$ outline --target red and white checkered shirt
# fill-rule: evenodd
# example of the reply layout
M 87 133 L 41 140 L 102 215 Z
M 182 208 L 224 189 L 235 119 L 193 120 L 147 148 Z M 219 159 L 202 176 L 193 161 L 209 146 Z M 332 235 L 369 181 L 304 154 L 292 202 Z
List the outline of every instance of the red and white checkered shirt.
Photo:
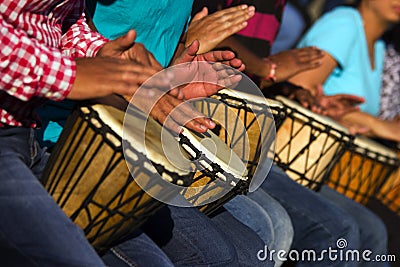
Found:
M 74 57 L 94 57 L 98 51 L 108 40 L 97 33 L 90 30 L 83 15 L 84 5 L 84 0 L 0 0 L 1 25 L 0 44 L 0 66 L 1 70 L 0 83 L 0 127 L 9 126 L 18 126 L 35 127 L 37 118 L 33 109 L 43 102 L 43 98 L 55 100 L 62 100 L 68 95 L 75 78 L 76 67 Z

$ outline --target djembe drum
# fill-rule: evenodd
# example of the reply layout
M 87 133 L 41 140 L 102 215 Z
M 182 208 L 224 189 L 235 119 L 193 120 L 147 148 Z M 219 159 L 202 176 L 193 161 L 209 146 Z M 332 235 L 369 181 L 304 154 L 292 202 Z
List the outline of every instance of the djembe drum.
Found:
M 184 185 L 192 182 L 192 165 L 182 162 L 178 168 L 167 160 L 160 149 L 160 139 L 161 126 L 151 118 L 147 119 L 139 110 L 129 119 L 133 122 L 130 130 L 133 136 L 129 141 L 125 141 L 125 154 L 122 145 L 122 124 L 125 112 L 111 106 L 97 105 L 80 107 L 72 113 L 50 158 L 43 176 L 44 184 L 46 188 L 63 210 L 85 233 L 87 238 L 99 253 L 103 252 L 125 235 L 136 229 L 150 216 L 165 204 L 148 195 L 156 194 L 159 190 L 158 185 L 152 183 L 160 176 L 168 182 Z M 140 142 L 135 142 L 135 135 L 145 135 L 140 127 L 145 121 L 148 134 L 144 138 L 148 141 L 145 146 Z M 134 181 L 139 178 L 146 188 L 146 192 Z M 178 143 L 171 134 L 167 143 Z M 177 149 L 172 146 L 171 150 Z
M 344 147 L 347 143 L 351 142 L 352 138 L 348 133 L 347 129 L 343 127 L 328 117 L 313 113 L 299 104 L 282 96 L 277 96 L 276 99 L 282 102 L 286 109 L 286 116 L 281 126 L 277 131 L 276 140 L 275 162 L 281 168 L 294 180 L 301 184 L 314 190 L 318 190 L 324 181 L 326 175 L 333 166 L 337 156 L 343 153 Z
M 378 192 L 376 196 L 377 199 L 379 200 L 387 207 L 395 213 L 400 217 L 400 169 L 398 166 L 397 168 L 389 177 L 384 183 L 382 187 Z M 397 151 L 397 155 L 399 160 L 400 160 L 400 151 Z
M 399 162 L 396 153 L 380 144 L 366 137 L 359 136 L 355 138 L 353 142 L 347 145 L 343 154 L 338 160 L 329 174 L 326 183 L 331 187 L 360 203 L 366 204 L 370 198 L 375 195 L 382 185 L 398 166 Z
M 265 178 L 267 173 L 261 173 L 254 177 L 259 164 L 269 164 L 265 162 L 269 157 L 271 165 L 274 151 L 275 131 L 275 125 L 279 126 L 285 114 L 281 103 L 264 97 L 246 93 L 240 91 L 224 89 L 209 98 L 193 101 L 198 110 L 207 116 L 211 117 L 217 126 L 212 132 L 230 148 L 235 152 L 246 166 L 247 170 L 247 179 L 243 179 L 239 181 L 233 190 L 217 201 L 201 208 L 202 211 L 208 214 L 234 197 L 239 194 L 246 194 L 250 187 L 257 188 Z
M 189 154 L 196 167 L 196 172 L 193 179 L 194 183 L 190 186 L 182 190 L 181 194 L 192 204 L 199 207 L 202 212 L 209 215 L 220 207 L 236 195 L 248 184 L 247 170 L 245 165 L 235 152 L 231 149 L 214 134 L 210 131 L 200 134 L 184 129 L 180 136 L 180 142 L 182 146 Z

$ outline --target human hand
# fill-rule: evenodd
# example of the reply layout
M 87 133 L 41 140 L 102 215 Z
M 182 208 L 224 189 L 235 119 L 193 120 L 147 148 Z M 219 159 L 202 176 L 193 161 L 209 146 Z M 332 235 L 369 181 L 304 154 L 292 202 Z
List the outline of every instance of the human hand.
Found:
M 323 94 L 322 86 L 320 85 L 317 90 L 316 101 L 319 106 L 318 111 L 314 111 L 333 118 L 334 119 L 339 120 L 346 114 L 352 112 L 359 111 L 360 109 L 358 105 L 365 102 L 364 98 L 353 95 L 345 94 L 340 94 L 329 96 Z
M 200 42 L 199 54 L 207 52 L 211 50 L 223 40 L 241 30 L 247 26 L 247 20 L 254 16 L 255 12 L 254 6 L 241 5 L 229 8 L 218 11 L 208 16 L 208 8 L 204 8 L 194 16 L 188 28 L 185 45 L 186 47 L 193 43 L 194 39 Z
M 174 71 L 175 80 L 174 80 L 175 84 L 184 84 L 184 86 L 177 87 L 170 91 L 170 94 L 181 99 L 190 99 L 200 97 L 205 97 L 214 94 L 222 88 L 231 86 L 239 82 L 242 77 L 238 72 L 244 70 L 244 66 L 241 60 L 237 59 L 232 51 L 214 51 L 198 55 L 195 53 L 198 51 L 199 43 L 196 39 L 182 54 L 174 63 L 174 68 L 182 68 L 180 72 Z M 210 64 L 210 62 L 216 62 L 216 64 Z M 179 82 L 180 78 L 183 82 Z
M 287 95 L 288 98 L 296 101 L 301 104 L 304 108 L 308 108 L 314 112 L 319 113 L 321 112 L 321 108 L 317 101 L 316 97 L 311 94 L 311 92 L 301 87 L 294 84 L 287 82 L 283 82 L 285 83 L 281 83 L 282 85 L 280 89 L 280 94 Z
M 147 50 L 143 44 L 135 42 L 136 37 L 136 33 L 134 30 L 130 30 L 124 35 L 114 40 L 107 43 L 101 48 L 97 54 L 97 56 L 106 57 L 112 57 L 137 62 L 145 66 L 152 67 L 155 71 L 159 71 L 163 69 L 161 65 L 154 57 L 152 53 Z
M 281 82 L 273 85 L 269 87 L 263 92 L 266 97 L 273 95 L 282 95 L 288 98 L 297 102 L 302 106 L 311 110 L 317 113 L 321 113 L 322 109 L 318 103 L 316 98 L 310 91 L 303 88 L 302 87 L 289 82 Z
M 235 54 L 231 51 L 225 50 L 212 51 L 205 53 L 201 54 L 197 54 L 200 44 L 198 40 L 194 40 L 192 44 L 187 47 L 178 58 L 174 61 L 173 65 L 184 63 L 200 61 L 214 62 L 218 62 L 224 64 L 233 68 L 239 71 L 242 71 L 246 68 L 240 59 L 236 58 Z
M 281 52 L 267 58 L 269 59 L 265 64 L 276 64 L 276 78 L 275 82 L 280 82 L 285 81 L 297 74 L 303 71 L 319 67 L 321 64 L 321 60 L 324 54 L 323 51 L 315 47 L 304 47 L 306 48 L 293 49 Z
M 339 123 L 348 129 L 348 130 L 351 135 L 355 135 L 359 134 L 362 135 L 366 135 L 366 136 L 370 135 L 371 129 L 367 126 L 362 124 L 351 122 L 340 120 L 338 120 Z
M 67 98 L 72 99 L 87 99 L 106 96 L 114 93 L 126 96 L 131 97 L 144 82 L 157 72 L 157 69 L 150 66 L 117 58 L 103 57 L 95 57 L 93 58 L 79 58 L 75 59 L 76 65 L 76 76 L 71 90 Z M 154 77 L 149 84 L 150 88 L 156 88 L 169 90 L 171 82 L 171 78 L 170 74 L 167 73 Z M 152 89 L 143 90 L 143 94 L 153 94 Z
M 363 134 L 370 137 L 376 137 L 382 139 L 389 140 L 397 142 L 400 142 L 400 134 L 399 136 L 400 129 L 400 125 L 392 121 L 388 121 L 382 120 L 376 117 L 361 111 L 358 111 L 346 114 L 340 121 L 344 126 L 348 127 L 351 132 L 351 127 L 352 127 L 359 131 L 357 133 Z M 362 127 L 369 130 L 360 133 L 360 131 L 358 130 Z
M 153 90 L 154 94 L 150 96 L 142 96 L 143 90 L 139 90 L 132 100 L 131 103 L 145 113 L 148 114 L 160 123 L 171 130 L 176 133 L 180 133 L 182 124 L 189 129 L 202 133 L 215 127 L 215 123 L 203 114 L 199 112 L 190 104 L 186 102 L 160 90 Z

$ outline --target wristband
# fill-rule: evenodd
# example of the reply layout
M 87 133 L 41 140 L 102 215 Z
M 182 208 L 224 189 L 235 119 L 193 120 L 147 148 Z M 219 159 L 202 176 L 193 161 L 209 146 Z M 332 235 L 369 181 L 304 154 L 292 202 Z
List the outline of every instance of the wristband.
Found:
M 267 59 L 263 59 L 266 61 L 270 63 L 270 71 L 268 75 L 265 77 L 261 79 L 268 81 L 275 83 L 273 82 L 276 82 L 276 74 L 277 64 L 273 63 L 273 62 L 266 58 Z

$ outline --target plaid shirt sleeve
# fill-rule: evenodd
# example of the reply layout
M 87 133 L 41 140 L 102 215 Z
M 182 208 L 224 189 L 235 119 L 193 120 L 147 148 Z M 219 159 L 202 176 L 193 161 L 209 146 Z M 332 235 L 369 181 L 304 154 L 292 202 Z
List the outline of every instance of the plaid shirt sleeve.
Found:
M 35 96 L 43 97 L 54 100 L 61 100 L 66 97 L 71 89 L 75 77 L 76 67 L 74 60 L 70 57 L 65 56 L 56 48 L 51 48 L 28 36 L 27 33 L 16 28 L 7 23 L 1 14 L 0 19 L 1 34 L 0 37 L 1 50 L 0 48 L 1 67 L 0 88 L 12 96 L 23 101 L 27 101 Z
M 94 57 L 103 45 L 110 40 L 101 35 L 97 32 L 91 30 L 86 22 L 84 13 L 77 22 L 71 26 L 68 30 L 63 36 L 61 42 L 62 49 L 65 55 L 71 56 L 75 58 L 80 57 Z

